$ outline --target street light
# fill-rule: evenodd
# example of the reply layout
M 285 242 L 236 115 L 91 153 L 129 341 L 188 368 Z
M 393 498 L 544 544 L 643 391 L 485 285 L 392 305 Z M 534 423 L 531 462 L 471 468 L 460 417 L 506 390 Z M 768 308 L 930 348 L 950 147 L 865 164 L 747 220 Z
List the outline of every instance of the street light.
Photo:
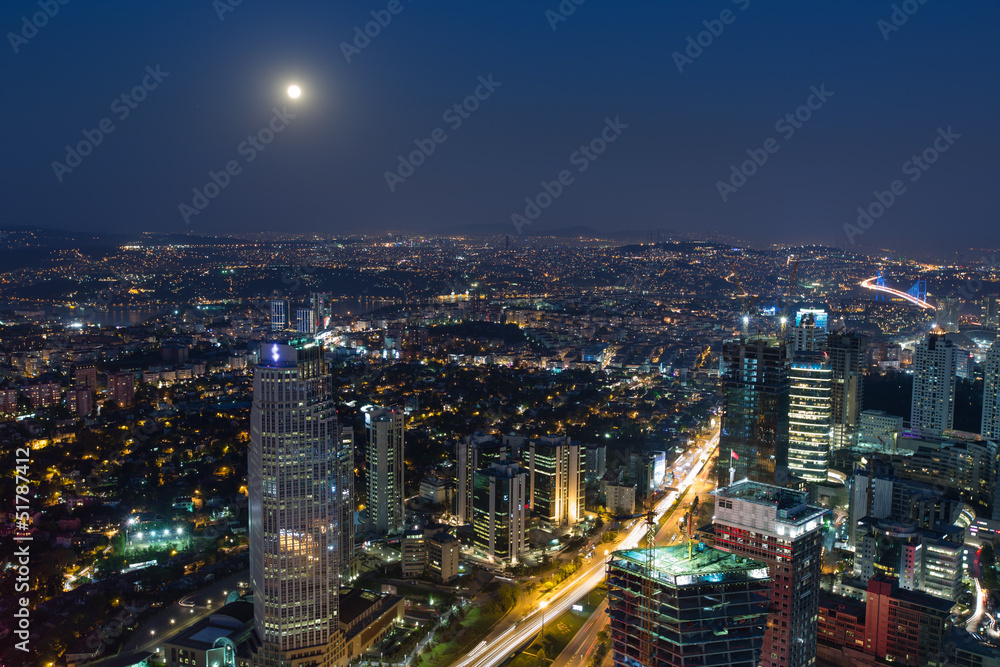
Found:
M 545 621 L 545 609 L 548 604 L 548 600 L 543 600 L 538 603 L 541 609 L 542 619 L 541 629 L 541 633 L 544 633 Z

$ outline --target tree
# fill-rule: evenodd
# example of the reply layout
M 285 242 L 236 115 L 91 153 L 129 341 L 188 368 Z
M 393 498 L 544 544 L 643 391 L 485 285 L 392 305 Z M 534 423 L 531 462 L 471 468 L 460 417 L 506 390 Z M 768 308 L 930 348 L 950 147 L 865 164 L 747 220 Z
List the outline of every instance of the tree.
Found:
M 544 647 L 540 647 L 536 655 L 536 663 L 537 667 L 547 667 L 548 661 L 546 653 Z

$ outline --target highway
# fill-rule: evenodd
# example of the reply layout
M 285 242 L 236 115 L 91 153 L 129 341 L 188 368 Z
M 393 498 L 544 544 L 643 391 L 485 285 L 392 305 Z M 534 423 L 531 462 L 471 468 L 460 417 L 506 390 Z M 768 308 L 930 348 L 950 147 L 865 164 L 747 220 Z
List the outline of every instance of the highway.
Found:
M 541 630 L 544 619 L 553 620 L 570 609 L 571 605 L 602 583 L 605 576 L 606 561 L 596 557 L 592 562 L 583 566 L 573 577 L 558 588 L 556 593 L 549 597 L 544 608 L 537 609 L 521 620 L 505 619 L 498 623 L 485 640 L 475 647 L 460 661 L 456 663 L 456 667 L 494 667 L 506 659 Z M 676 486 L 677 490 L 668 493 L 655 508 L 655 516 L 658 521 L 677 498 L 683 495 L 701 472 L 718 443 L 719 436 L 717 431 L 708 442 L 702 446 L 690 469 Z M 612 548 L 619 550 L 635 548 L 646 532 L 645 522 L 637 521 L 620 542 Z M 595 614 L 578 634 L 580 643 L 586 642 L 589 635 L 594 638 L 606 619 L 603 612 Z M 672 521 L 668 521 L 661 530 L 661 534 L 667 532 Z M 583 632 L 589 627 L 592 632 Z M 593 648 L 593 641 L 588 648 Z

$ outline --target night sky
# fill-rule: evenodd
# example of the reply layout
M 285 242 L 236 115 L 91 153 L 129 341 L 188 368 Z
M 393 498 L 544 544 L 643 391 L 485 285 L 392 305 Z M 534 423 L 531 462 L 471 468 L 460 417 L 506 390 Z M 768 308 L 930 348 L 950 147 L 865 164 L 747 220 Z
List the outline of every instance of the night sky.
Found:
M 947 249 L 1000 246 L 996 198 L 999 154 L 1000 4 L 994 1 L 912 0 L 895 4 L 886 0 L 794 0 L 562 1 L 548 1 L 446 2 L 426 0 L 186 0 L 179 2 L 5 0 L 0 7 L 3 140 L 1 226 L 24 225 L 76 230 L 223 233 L 272 230 L 348 234 L 377 232 L 434 233 L 473 226 L 513 234 L 584 225 L 600 231 L 661 229 L 694 232 L 712 230 L 758 244 L 813 242 L 858 248 Z M 851 234 L 843 229 L 876 200 L 876 189 L 896 199 L 865 231 Z M 195 216 L 179 208 L 200 203 L 194 193 L 230 163 L 234 173 Z M 512 222 L 544 188 L 558 196 L 527 225 Z M 416 140 L 435 149 L 413 173 L 399 169 L 399 156 L 417 150 Z M 353 43 L 373 13 L 389 22 L 359 50 Z M 85 140 L 84 130 L 101 142 L 77 162 L 65 149 Z M 260 151 L 245 141 L 269 125 L 280 130 Z M 603 134 L 614 139 L 600 155 L 575 152 Z M 745 166 L 753 175 L 732 181 L 731 167 L 752 158 L 767 163 Z M 775 123 L 811 101 L 799 126 Z M 478 91 L 471 113 L 444 112 Z M 935 164 L 905 164 L 929 148 Z M 305 92 L 296 102 L 284 92 L 294 82 Z M 386 171 L 410 174 L 389 187 Z M 120 100 L 137 86 L 140 100 Z

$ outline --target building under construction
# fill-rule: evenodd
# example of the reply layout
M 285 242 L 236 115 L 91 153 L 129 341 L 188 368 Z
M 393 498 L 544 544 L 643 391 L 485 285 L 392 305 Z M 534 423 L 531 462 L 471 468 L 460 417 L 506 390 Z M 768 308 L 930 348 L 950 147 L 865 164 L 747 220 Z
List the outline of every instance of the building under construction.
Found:
M 688 545 L 619 551 L 612 555 L 606 571 L 613 656 L 616 667 L 706 667 L 715 666 L 754 667 L 758 664 L 768 616 L 768 600 L 771 584 L 767 564 L 702 546 L 692 552 Z

